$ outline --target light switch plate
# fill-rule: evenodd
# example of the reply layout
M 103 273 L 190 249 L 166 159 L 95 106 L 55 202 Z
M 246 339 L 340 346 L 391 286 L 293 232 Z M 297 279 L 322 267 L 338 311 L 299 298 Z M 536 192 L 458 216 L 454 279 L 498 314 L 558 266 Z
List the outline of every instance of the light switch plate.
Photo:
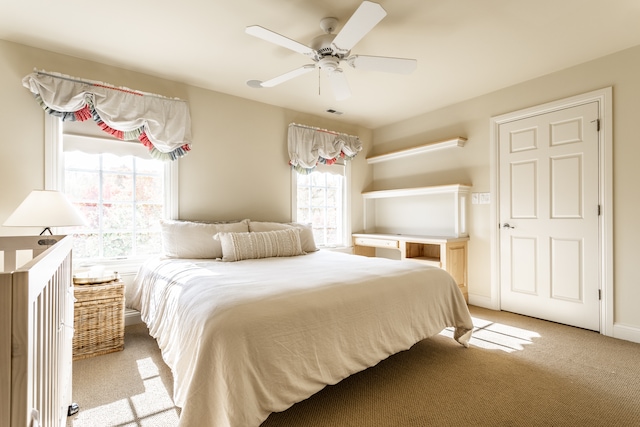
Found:
M 476 204 L 490 204 L 490 193 L 472 193 L 471 196 L 471 203 L 475 205 Z

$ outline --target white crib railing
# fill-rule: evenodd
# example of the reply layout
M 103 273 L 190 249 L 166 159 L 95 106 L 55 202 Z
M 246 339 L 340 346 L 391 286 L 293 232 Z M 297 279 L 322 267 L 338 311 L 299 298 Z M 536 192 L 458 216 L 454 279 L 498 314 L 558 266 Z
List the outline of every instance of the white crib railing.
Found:
M 71 382 L 73 319 L 72 252 L 72 237 L 58 236 L 23 236 L 17 237 L 0 237 L 0 252 L 3 257 L 4 272 L 0 274 L 0 427 L 65 427 L 68 408 L 71 402 Z M 18 265 L 25 256 L 32 259 L 18 269 Z

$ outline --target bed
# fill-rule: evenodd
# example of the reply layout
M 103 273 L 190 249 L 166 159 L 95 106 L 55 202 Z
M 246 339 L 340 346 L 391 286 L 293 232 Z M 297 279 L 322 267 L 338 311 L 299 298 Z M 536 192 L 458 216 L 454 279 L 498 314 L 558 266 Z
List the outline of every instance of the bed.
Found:
M 182 408 L 180 426 L 250 427 L 260 425 L 271 412 L 279 412 L 352 374 L 373 366 L 382 360 L 450 327 L 454 329 L 454 339 L 467 347 L 473 325 L 465 301 L 456 283 L 446 271 L 411 261 L 399 261 L 359 256 L 324 250 L 302 252 L 297 256 L 264 256 L 225 262 L 224 250 L 220 259 L 152 258 L 142 266 L 132 286 L 130 305 L 139 310 L 153 337 L 157 339 L 164 359 L 174 374 L 174 403 Z M 221 237 L 253 236 L 276 232 L 222 233 Z

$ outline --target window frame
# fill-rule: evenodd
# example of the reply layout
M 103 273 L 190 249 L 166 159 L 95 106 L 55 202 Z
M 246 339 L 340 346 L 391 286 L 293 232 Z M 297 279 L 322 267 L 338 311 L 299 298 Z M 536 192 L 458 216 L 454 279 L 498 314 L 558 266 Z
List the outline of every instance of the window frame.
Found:
M 45 113 L 45 190 L 62 190 L 64 180 L 63 153 L 64 124 L 60 118 Z M 164 209 L 163 218 L 174 219 L 178 217 L 178 161 L 166 161 L 164 167 Z M 146 257 L 138 257 L 114 260 L 100 259 L 86 260 L 92 264 L 119 268 L 129 266 L 133 269 L 140 265 Z M 103 138 L 87 135 L 86 138 L 102 139 L 109 141 L 115 141 L 108 137 Z
M 345 161 L 341 158 L 335 165 L 344 166 L 343 193 L 343 209 L 342 228 L 343 232 L 342 241 L 342 245 L 330 246 L 323 246 L 317 243 L 319 249 L 347 248 L 351 246 L 351 170 L 351 166 L 350 161 Z M 293 168 L 291 168 L 291 217 L 293 222 L 297 221 L 297 182 L 298 172 Z M 318 164 L 315 170 L 321 172 L 325 169 L 328 173 L 330 168 L 334 165 Z

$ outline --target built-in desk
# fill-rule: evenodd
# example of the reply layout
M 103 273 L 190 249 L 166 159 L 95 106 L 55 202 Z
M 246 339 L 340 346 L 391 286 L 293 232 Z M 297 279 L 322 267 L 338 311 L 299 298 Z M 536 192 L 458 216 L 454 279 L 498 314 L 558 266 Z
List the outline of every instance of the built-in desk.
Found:
M 352 234 L 354 254 L 372 257 L 376 256 L 376 248 L 394 249 L 399 251 L 401 259 L 406 259 L 424 263 L 444 269 L 454 278 L 465 298 L 468 302 L 467 263 L 467 249 L 468 237 L 441 237 L 388 234 Z

